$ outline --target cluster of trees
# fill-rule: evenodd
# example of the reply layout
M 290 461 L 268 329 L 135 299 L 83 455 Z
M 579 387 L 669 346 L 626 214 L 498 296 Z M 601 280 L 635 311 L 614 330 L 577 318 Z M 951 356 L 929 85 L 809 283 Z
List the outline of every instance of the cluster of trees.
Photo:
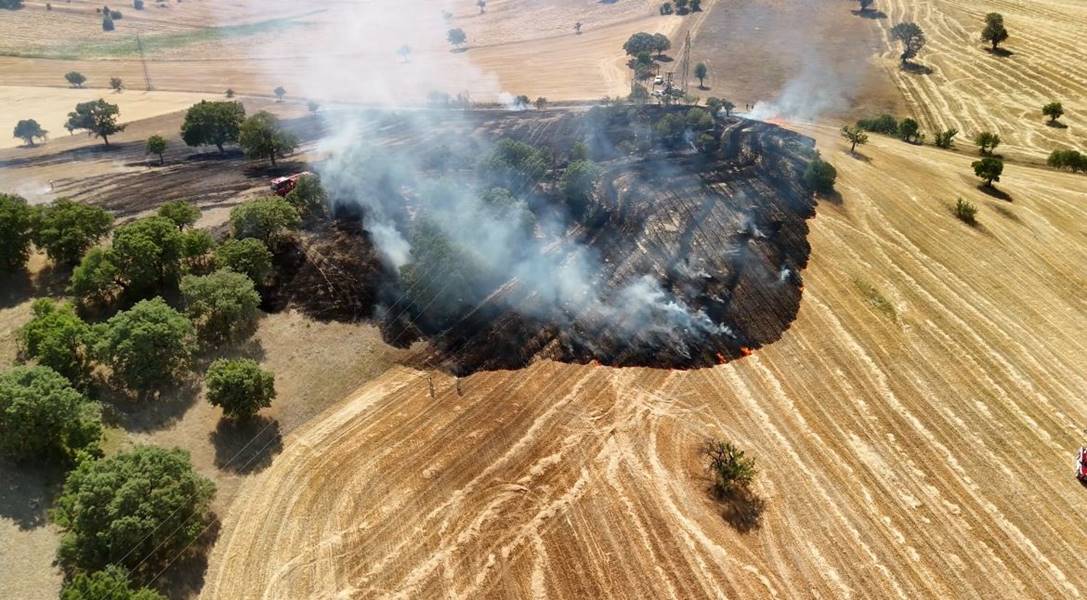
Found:
M 896 136 L 910 143 L 923 143 L 924 135 L 920 130 L 920 124 L 913 118 L 906 118 L 899 121 L 893 116 L 886 113 L 878 117 L 858 120 L 855 127 L 850 129 L 859 132 L 864 131 Z M 949 130 L 937 134 L 938 138 L 945 135 L 949 146 L 957 131 Z M 864 141 L 855 142 L 861 145 L 867 141 L 866 135 Z
M 671 48 L 671 43 L 667 36 L 659 33 L 653 34 L 643 32 L 639 32 L 634 34 L 623 44 L 623 48 L 628 56 L 637 57 L 643 53 L 648 54 L 656 53 L 658 57 Z
M 701 0 L 674 0 L 670 2 L 665 2 L 660 6 L 659 11 L 661 15 L 666 15 L 677 14 L 684 15 L 690 12 L 697 12 L 701 11 Z
M 1070 170 L 1074 172 L 1087 172 L 1087 154 L 1085 154 L 1073 149 L 1059 149 L 1053 151 L 1047 159 L 1047 164 L 1053 168 Z
M 29 256 L 32 244 L 41 249 L 58 265 L 69 266 L 78 262 L 86 251 L 108 233 L 112 224 L 112 217 L 103 209 L 74 202 L 64 199 L 59 199 L 50 205 L 32 207 L 22 198 L 16 195 L 0 194 L 0 271 L 10 272 L 23 268 Z
M 265 111 L 261 111 L 247 118 L 243 105 L 237 101 L 202 101 L 187 110 L 181 129 L 182 140 L 191 147 L 213 145 L 222 153 L 226 144 L 239 144 L 249 158 L 268 159 L 274 168 L 277 159 L 288 155 L 297 148 L 298 140 L 296 136 L 283 128 L 277 117 Z M 285 94 L 285 90 L 277 88 L 277 95 Z

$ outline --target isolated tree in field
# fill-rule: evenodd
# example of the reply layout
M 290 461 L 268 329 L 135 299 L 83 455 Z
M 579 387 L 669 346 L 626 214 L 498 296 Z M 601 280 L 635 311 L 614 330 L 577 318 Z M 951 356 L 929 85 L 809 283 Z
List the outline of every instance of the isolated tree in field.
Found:
M 174 383 L 179 373 L 187 364 L 193 349 L 194 328 L 189 319 L 169 306 L 161 297 L 148 300 L 142 300 L 129 309 L 113 316 L 104 324 L 96 326 L 96 340 L 95 355 L 112 368 L 114 377 L 127 388 L 134 390 L 159 389 Z
M 548 98 L 540 96 L 535 100 L 534 104 L 537 110 L 543 110 L 547 108 L 548 102 Z
M 215 145 L 221 154 L 224 144 L 239 142 L 240 127 L 245 117 L 245 111 L 241 102 L 233 101 L 201 101 L 188 109 L 181 127 L 181 137 L 188 146 Z
M 35 139 L 40 139 L 44 141 L 48 132 L 42 128 L 36 120 L 32 119 L 25 119 L 18 122 L 15 127 L 12 136 L 23 140 L 26 145 L 33 146 Z
M 137 297 L 147 297 L 176 283 L 180 270 L 180 262 L 183 255 L 183 237 L 174 222 L 165 217 L 155 216 L 137 220 L 123 225 L 114 230 L 112 245 L 109 251 L 109 258 L 119 275 L 126 291 Z
M 72 571 L 95 571 L 116 564 L 132 570 L 135 575 L 155 575 L 170 561 L 183 553 L 195 542 L 210 520 L 210 504 L 215 492 L 215 484 L 193 470 L 189 454 L 179 448 L 167 449 L 151 446 L 137 446 L 132 449 L 98 461 L 84 461 L 67 476 L 51 516 L 64 532 L 57 555 L 59 564 Z
M 950 129 L 936 133 L 934 142 L 937 147 L 946 149 L 951 148 L 954 144 L 954 137 L 959 133 L 957 129 L 951 127 Z
M 298 144 L 297 138 L 292 134 L 282 129 L 277 117 L 265 111 L 260 111 L 244 121 L 241 126 L 238 140 L 240 145 L 248 157 L 253 158 L 270 160 L 272 167 L 276 167 L 276 158 L 284 156 L 294 151 Z
M 105 569 L 88 573 L 79 572 L 61 589 L 60 600 L 168 600 L 164 596 L 150 588 L 144 587 L 136 589 L 132 587 L 125 569 L 116 565 L 109 565 Z M 139 3 L 143 0 L 134 0 Z
M 77 385 L 87 380 L 90 370 L 90 360 L 88 346 L 90 342 L 90 327 L 77 315 L 73 306 L 67 302 L 58 302 L 44 298 L 34 301 L 31 308 L 32 318 L 19 330 L 18 339 L 21 358 L 35 360 L 38 364 L 52 369 Z
M 231 99 L 235 97 L 236 91 L 231 88 L 227 88 L 229 89 L 225 90 L 224 94 L 226 98 Z
M 72 130 L 81 129 L 87 130 L 89 134 L 102 139 L 107 146 L 109 145 L 108 137 L 124 130 L 126 126 L 117 124 L 119 112 L 118 106 L 100 99 L 95 101 L 91 101 L 77 104 L 75 111 L 68 113 L 67 127 Z
M 901 139 L 907 142 L 912 143 L 920 141 L 920 125 L 916 120 L 907 117 L 900 122 L 898 126 L 898 134 Z
M 960 198 L 957 199 L 956 204 L 953 209 L 953 212 L 957 218 L 968 224 L 972 225 L 976 224 L 977 207 L 973 204 Z
M 1056 124 L 1057 120 L 1065 113 L 1061 102 L 1051 102 L 1046 104 L 1042 108 L 1042 115 L 1049 117 L 1049 124 Z
M 865 12 L 869 11 L 871 7 L 875 0 L 859 0 L 860 8 L 860 12 Z
M 324 214 L 327 204 L 327 195 L 317 175 L 305 175 L 299 178 L 294 189 L 283 198 L 296 209 L 301 217 L 305 219 L 316 217 Z
M 200 209 L 192 203 L 182 200 L 177 200 L 165 203 L 158 209 L 158 215 L 166 218 L 173 222 L 177 227 L 179 231 L 191 226 L 197 222 L 202 214 Z
M 627 41 L 623 44 L 623 48 L 626 53 L 631 56 L 636 56 L 643 52 L 651 52 L 656 49 L 657 43 L 653 35 L 645 32 L 638 32 L 630 36 Z
M 708 74 L 708 66 L 704 63 L 697 63 L 694 68 L 694 76 L 699 79 L 699 89 L 705 89 L 704 80 Z
M 160 160 L 160 165 L 164 164 L 164 153 L 167 147 L 167 141 L 161 136 L 156 134 L 149 137 L 146 143 L 145 152 L 147 154 L 154 154 L 158 156 Z
M 726 99 L 722 101 L 721 107 L 726 113 L 726 117 L 731 117 L 731 111 L 736 108 L 734 103 Z
M 114 31 L 115 27 L 114 20 L 111 12 L 105 10 L 102 22 L 102 30 L 106 32 L 110 32 Z
M 447 39 L 452 46 L 459 48 L 467 42 L 467 37 L 464 31 L 459 28 L 452 28 L 447 33 Z
M 923 31 L 916 23 L 910 22 L 905 22 L 894 25 L 891 30 L 891 35 L 892 39 L 902 42 L 903 46 L 903 51 L 900 57 L 903 66 L 910 60 L 916 57 L 921 48 L 925 45 L 926 40 Z
M 851 145 L 850 153 L 855 153 L 856 146 L 865 144 L 868 140 L 867 134 L 861 129 L 857 127 L 844 126 L 841 130 L 841 136 L 847 140 Z
M 0 454 L 18 461 L 45 459 L 67 462 L 75 461 L 78 452 L 85 452 L 92 456 L 100 454 L 98 446 L 102 431 L 99 406 L 90 402 L 61 375 L 46 366 L 19 366 L 0 373 Z
M 72 87 L 76 87 L 78 88 L 83 86 L 87 79 L 84 75 L 76 71 L 72 71 L 65 74 L 64 78 Z
M 691 11 L 696 12 L 701 11 L 701 0 L 690 0 L 690 7 Z
M 64 198 L 60 198 L 49 205 L 37 211 L 34 227 L 34 242 L 40 248 L 56 263 L 62 265 L 73 265 L 79 262 L 85 252 L 108 234 L 113 224 L 113 218 L 108 211 L 100 207 L 85 204 Z
M 109 81 L 111 89 L 113 89 L 116 93 L 120 93 L 123 89 L 123 82 L 121 78 L 117 77 L 111 77 Z
M 514 107 L 520 110 L 526 109 L 531 103 L 531 99 L 526 95 L 519 95 L 514 98 L 513 103 Z
M 226 268 L 246 275 L 257 285 L 263 285 L 267 280 L 273 269 L 273 255 L 262 241 L 254 238 L 245 238 L 243 239 L 231 239 L 224 243 L 215 250 L 216 265 L 220 268 Z
M 8 194 L 0 193 L 0 272 L 11 272 L 24 268 L 29 257 L 33 231 L 34 212 L 22 197 Z
M 817 193 L 828 194 L 833 192 L 837 174 L 836 169 L 830 164 L 817 157 L 809 163 L 802 176 L 803 181 L 808 189 Z
M 259 314 L 260 295 L 255 290 L 253 281 L 246 275 L 226 268 L 204 276 L 187 275 L 181 280 L 180 289 L 184 302 L 186 314 L 196 327 L 202 338 L 206 340 L 223 341 L 237 339 L 247 331 L 251 331 Z
M 1000 159 L 992 157 L 986 157 L 972 163 L 976 175 L 985 181 L 986 187 L 992 187 L 993 181 L 999 181 L 1003 170 L 1003 163 Z
M 230 214 L 230 222 L 233 235 L 235 239 L 254 238 L 260 240 L 270 247 L 274 247 L 290 230 L 297 229 L 301 223 L 297 209 L 284 199 L 277 196 L 272 196 L 248 201 L 233 208 Z
M 276 102 L 282 102 L 286 94 L 286 90 L 281 86 L 277 86 L 273 91 L 273 92 L 277 99 Z
M 273 373 L 261 369 L 258 363 L 251 359 L 218 359 L 210 365 L 205 378 L 209 403 L 222 408 L 225 416 L 240 420 L 248 420 L 262 408 L 269 407 L 276 395 Z
M 975 136 L 974 141 L 979 148 L 982 155 L 990 155 L 1001 142 L 999 135 L 986 131 L 982 131 Z
M 996 13 L 988 13 L 985 18 L 985 26 L 981 34 L 981 39 L 991 44 L 993 51 L 997 50 L 999 44 L 1008 39 L 1009 35 L 1004 25 L 1003 15 Z
M 726 497 L 740 489 L 746 488 L 751 484 L 758 472 L 753 458 L 747 457 L 745 453 L 730 442 L 717 439 L 712 439 L 704 442 L 701 452 L 706 462 L 706 467 L 713 480 L 713 492 L 720 498 Z
M 672 15 L 674 12 L 673 6 L 671 2 L 665 2 L 660 6 L 659 11 L 662 16 L 667 15 Z

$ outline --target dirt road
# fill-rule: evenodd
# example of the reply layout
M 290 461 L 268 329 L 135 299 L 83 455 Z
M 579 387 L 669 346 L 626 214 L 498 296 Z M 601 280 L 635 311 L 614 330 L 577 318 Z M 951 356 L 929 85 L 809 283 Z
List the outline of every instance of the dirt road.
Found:
M 843 151 L 832 128 L 807 128 L 840 171 L 841 204 L 824 200 L 812 225 L 812 254 L 800 316 L 782 340 L 744 359 L 717 368 L 685 372 L 540 363 L 521 371 L 480 373 L 462 381 L 402 368 L 390 371 L 288 438 L 275 464 L 245 485 L 228 515 L 211 561 L 204 598 L 491 596 L 495 597 L 1080 597 L 1087 586 L 1080 549 L 1087 543 L 1085 492 L 1071 477 L 1072 458 L 1087 419 L 1081 400 L 1087 395 L 1087 281 L 1080 267 L 1087 258 L 1087 195 L 1077 177 L 1010 165 L 1002 187 L 1012 201 L 990 199 L 974 187 L 966 157 L 878 137 L 855 159 Z M 765 503 L 761 526 L 748 532 L 708 496 L 696 449 L 710 435 L 735 440 L 758 458 L 762 471 L 755 490 Z M 957 195 L 980 205 L 978 229 L 957 221 L 949 211 Z

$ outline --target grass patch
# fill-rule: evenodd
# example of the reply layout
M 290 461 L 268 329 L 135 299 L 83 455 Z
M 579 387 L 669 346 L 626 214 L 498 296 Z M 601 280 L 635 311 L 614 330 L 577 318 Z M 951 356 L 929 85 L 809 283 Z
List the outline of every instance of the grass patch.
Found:
M 201 43 L 246 37 L 271 32 L 282 31 L 307 24 L 296 19 L 323 11 L 314 11 L 297 17 L 272 19 L 248 24 L 202 28 L 181 32 L 145 35 L 141 38 L 145 53 L 150 54 Z M 100 41 L 81 41 L 54 47 L 40 47 L 17 51 L 11 50 L 0 51 L 0 56 L 27 58 L 80 59 L 134 56 L 140 54 L 135 35 L 118 39 L 112 39 Z
M 867 303 L 877 311 L 891 319 L 897 321 L 897 313 L 894 307 L 889 300 L 885 297 L 873 286 L 869 283 L 859 278 L 854 278 L 853 282 L 855 286 L 862 295 Z

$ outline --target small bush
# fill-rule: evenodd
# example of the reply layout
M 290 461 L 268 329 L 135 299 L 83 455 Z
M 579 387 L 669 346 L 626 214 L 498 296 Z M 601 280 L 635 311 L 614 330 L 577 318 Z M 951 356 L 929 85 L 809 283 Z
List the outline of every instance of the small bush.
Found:
M 804 183 L 808 189 L 814 192 L 824 194 L 829 194 L 833 192 L 837 174 L 836 169 L 830 164 L 817 157 L 809 163 L 802 176 Z
M 298 212 L 286 199 L 275 196 L 270 196 L 245 202 L 233 208 L 230 214 L 230 220 L 233 236 L 238 239 L 249 238 L 259 239 L 269 246 L 273 246 L 291 230 L 297 229 L 301 222 Z
M 264 243 L 254 238 L 247 238 L 243 239 L 233 239 L 224 243 L 216 249 L 216 264 L 220 269 L 227 268 L 246 275 L 257 285 L 265 284 L 273 268 L 273 256 Z
M 968 224 L 972 225 L 976 224 L 976 216 L 978 209 L 974 204 L 964 200 L 960 196 L 957 200 L 953 211 L 956 217 Z
M 935 136 L 934 144 L 938 147 L 946 149 L 951 148 L 954 144 L 954 137 L 959 133 L 957 129 L 952 128 L 941 132 L 937 132 Z
M 726 497 L 739 490 L 747 488 L 752 482 L 757 474 L 755 460 L 746 456 L 744 452 L 729 442 L 717 439 L 710 439 L 703 444 L 702 453 L 706 461 L 706 466 L 713 479 L 713 492 L 719 497 Z
M 856 125 L 862 129 L 871 132 L 889 135 L 894 135 L 898 133 L 898 123 L 894 116 L 888 114 L 884 114 L 878 117 L 858 120 Z

